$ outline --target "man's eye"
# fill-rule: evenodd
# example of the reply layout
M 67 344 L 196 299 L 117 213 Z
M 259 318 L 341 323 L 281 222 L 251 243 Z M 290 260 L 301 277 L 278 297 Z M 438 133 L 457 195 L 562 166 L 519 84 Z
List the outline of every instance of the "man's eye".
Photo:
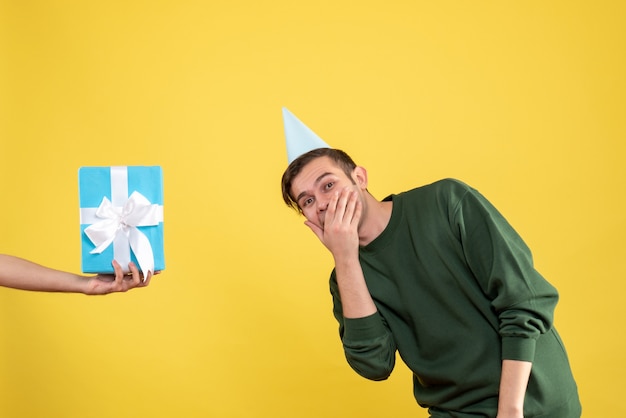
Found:
M 306 207 L 312 203 L 313 202 L 313 198 L 309 198 L 305 199 L 302 203 L 302 207 Z
M 334 182 L 329 182 L 331 183 L 327 183 L 325 186 L 325 189 L 328 190 L 332 188 L 334 184 Z

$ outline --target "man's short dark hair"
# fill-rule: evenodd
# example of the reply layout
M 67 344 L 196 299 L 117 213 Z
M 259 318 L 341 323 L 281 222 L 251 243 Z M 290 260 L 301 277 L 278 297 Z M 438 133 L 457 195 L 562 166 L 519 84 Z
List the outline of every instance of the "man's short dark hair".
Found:
M 302 155 L 295 159 L 288 167 L 285 171 L 282 177 L 282 193 L 284 202 L 290 207 L 296 210 L 297 212 L 302 213 L 301 209 L 297 203 L 291 195 L 291 188 L 293 180 L 302 170 L 305 166 L 313 160 L 322 157 L 328 157 L 339 166 L 350 179 L 356 165 L 350 156 L 342 150 L 330 148 L 317 148 Z

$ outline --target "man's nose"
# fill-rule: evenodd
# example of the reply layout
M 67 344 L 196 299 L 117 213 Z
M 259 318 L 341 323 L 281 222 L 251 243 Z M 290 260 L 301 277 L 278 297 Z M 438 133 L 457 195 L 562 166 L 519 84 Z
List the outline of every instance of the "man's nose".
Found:
M 321 198 L 319 198 L 316 200 L 317 204 L 317 209 L 318 213 L 325 212 L 327 209 L 329 203 L 327 199 Z

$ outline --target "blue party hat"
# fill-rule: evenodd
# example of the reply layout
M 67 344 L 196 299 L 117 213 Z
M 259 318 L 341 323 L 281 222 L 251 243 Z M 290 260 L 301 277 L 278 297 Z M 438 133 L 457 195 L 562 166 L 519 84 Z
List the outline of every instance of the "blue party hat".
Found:
M 319 148 L 331 148 L 316 134 L 287 109 L 283 107 L 283 116 L 288 162 L 290 164 L 297 158 L 309 151 Z

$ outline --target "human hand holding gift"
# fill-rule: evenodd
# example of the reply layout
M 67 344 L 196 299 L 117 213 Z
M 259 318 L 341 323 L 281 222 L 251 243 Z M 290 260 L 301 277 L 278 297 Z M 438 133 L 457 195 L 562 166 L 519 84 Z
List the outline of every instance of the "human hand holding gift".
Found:
M 26 259 L 6 254 L 0 254 L 0 286 L 14 289 L 44 292 L 82 293 L 88 295 L 103 295 L 116 292 L 125 292 L 133 288 L 148 286 L 152 275 L 149 273 L 142 281 L 142 276 L 133 262 L 129 263 L 130 274 L 125 274 L 119 263 L 113 261 L 114 274 L 102 274 L 94 276 L 84 276 L 65 271 L 50 268 Z
M 144 287 L 149 285 L 152 273 L 148 271 L 147 276 L 143 277 L 133 262 L 129 263 L 130 274 L 124 274 L 123 270 L 118 262 L 114 260 L 112 263 L 115 273 L 114 275 L 100 274 L 89 278 L 84 293 L 88 295 L 102 295 L 115 292 L 125 292 L 136 287 Z
M 117 260 L 125 273 L 132 272 L 126 266 L 131 262 L 136 263 L 145 278 L 164 267 L 163 242 L 163 210 L 162 175 L 161 168 L 157 166 L 116 166 L 112 167 L 82 167 L 79 172 L 81 228 L 82 236 L 82 263 L 84 272 L 114 274 L 110 264 L 111 259 Z

